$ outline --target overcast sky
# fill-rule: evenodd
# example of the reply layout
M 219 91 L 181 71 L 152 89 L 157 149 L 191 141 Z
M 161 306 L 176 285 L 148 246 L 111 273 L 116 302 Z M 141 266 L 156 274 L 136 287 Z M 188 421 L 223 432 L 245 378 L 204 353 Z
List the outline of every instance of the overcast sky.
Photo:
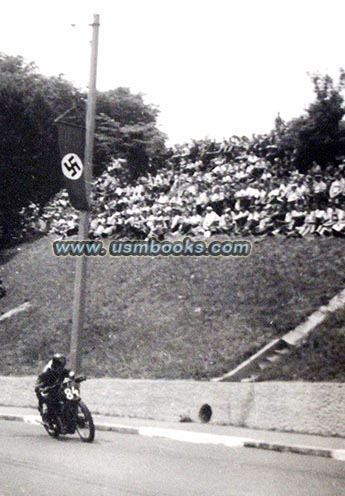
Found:
M 278 111 L 284 119 L 299 116 L 313 97 L 312 88 L 308 72 L 329 73 L 337 78 L 339 67 L 345 67 L 345 0 L 311 1 L 231 0 L 60 0 L 56 2 L 36 0 L 1 0 L 0 5 L 0 52 L 12 55 L 21 55 L 28 61 L 35 61 L 41 72 L 49 76 L 61 74 L 81 88 L 87 86 L 89 73 L 91 26 L 93 14 L 100 14 L 100 36 L 97 86 L 99 90 L 113 89 L 122 85 L 145 95 L 145 101 L 157 105 L 160 109 L 159 127 L 169 136 L 170 144 L 208 136 L 217 140 L 235 134 L 247 134 L 267 132 L 272 128 Z

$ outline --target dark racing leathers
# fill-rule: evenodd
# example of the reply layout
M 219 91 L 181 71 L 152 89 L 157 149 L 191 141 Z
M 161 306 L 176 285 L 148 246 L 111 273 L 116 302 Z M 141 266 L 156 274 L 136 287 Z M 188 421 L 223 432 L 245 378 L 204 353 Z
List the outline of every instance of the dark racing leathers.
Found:
M 53 413 L 59 408 L 59 404 L 57 394 L 60 386 L 66 377 L 74 378 L 74 372 L 66 368 L 62 368 L 55 370 L 51 368 L 51 360 L 46 366 L 43 371 L 38 377 L 36 382 L 35 389 L 39 404 L 38 408 L 41 414 L 42 414 L 45 403 L 47 406 L 46 418 L 42 420 L 49 422 L 52 418 Z

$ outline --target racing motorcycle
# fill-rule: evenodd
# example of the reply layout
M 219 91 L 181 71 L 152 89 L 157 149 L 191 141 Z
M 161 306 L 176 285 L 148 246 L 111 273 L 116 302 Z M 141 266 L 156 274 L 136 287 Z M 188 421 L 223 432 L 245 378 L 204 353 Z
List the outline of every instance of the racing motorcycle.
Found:
M 48 408 L 46 403 L 43 403 L 40 413 L 42 418 L 42 422 L 45 429 L 50 436 L 56 438 L 60 435 L 73 434 L 77 433 L 82 441 L 90 443 L 94 440 L 95 432 L 95 428 L 92 416 L 89 410 L 85 404 L 81 399 L 79 389 L 75 385 L 87 379 L 82 376 L 74 379 L 68 377 L 64 379 L 62 383 L 58 385 L 48 387 L 41 393 L 43 398 L 47 397 L 51 391 L 55 388 L 54 395 L 55 400 L 54 406 L 48 417 Z

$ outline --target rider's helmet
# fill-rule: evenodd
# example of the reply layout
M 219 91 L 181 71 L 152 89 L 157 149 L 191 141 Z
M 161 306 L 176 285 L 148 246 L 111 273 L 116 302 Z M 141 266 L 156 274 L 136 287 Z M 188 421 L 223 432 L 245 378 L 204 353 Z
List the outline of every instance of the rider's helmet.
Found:
M 55 353 L 52 358 L 51 365 L 52 370 L 59 370 L 64 368 L 66 364 L 66 357 L 63 355 L 59 353 Z

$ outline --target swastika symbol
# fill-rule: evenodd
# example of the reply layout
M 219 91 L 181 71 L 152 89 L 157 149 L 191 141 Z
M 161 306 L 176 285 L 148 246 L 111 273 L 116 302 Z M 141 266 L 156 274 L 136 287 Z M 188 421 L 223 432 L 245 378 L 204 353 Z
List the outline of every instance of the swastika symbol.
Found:
M 81 160 L 77 154 L 73 153 L 69 153 L 62 158 L 61 164 L 63 173 L 68 179 L 75 180 L 79 179 L 82 175 L 83 171 L 83 164 Z
M 80 167 L 78 163 L 75 161 L 75 157 L 70 157 L 70 159 L 69 160 L 64 162 L 64 166 L 74 177 L 80 171 Z

